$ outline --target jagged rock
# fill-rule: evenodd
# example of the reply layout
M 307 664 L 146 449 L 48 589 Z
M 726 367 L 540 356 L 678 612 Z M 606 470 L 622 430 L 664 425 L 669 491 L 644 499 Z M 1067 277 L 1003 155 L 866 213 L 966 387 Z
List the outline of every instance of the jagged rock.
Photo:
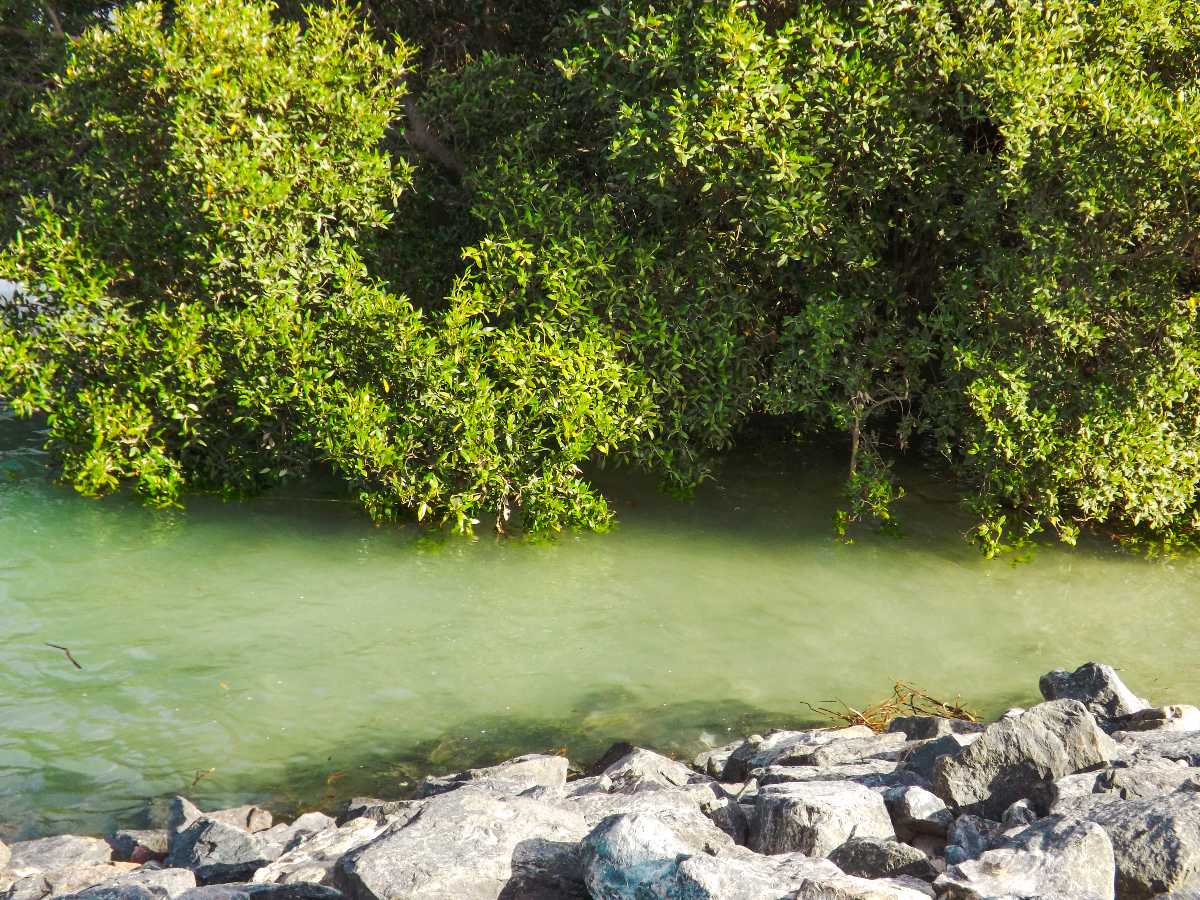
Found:
M 871 787 L 890 784 L 904 779 L 898 775 L 898 765 L 894 760 L 872 759 L 858 762 L 828 766 L 788 766 L 774 765 L 754 771 L 752 775 L 760 786 L 811 781 L 852 781 Z
M 128 900 L 172 900 L 196 886 L 195 876 L 190 870 L 174 868 L 140 868 L 103 880 L 73 894 L 62 895 L 61 900 Z
M 652 782 L 666 787 L 681 786 L 700 781 L 709 781 L 708 777 L 694 771 L 684 764 L 643 748 L 633 747 L 602 770 L 601 774 L 609 778 L 614 785 Z
M 9 861 L 11 857 L 11 851 L 7 844 L 0 840 L 0 872 L 3 872 L 8 866 Z
M 1187 766 L 1200 767 L 1200 732 L 1166 732 L 1122 732 L 1116 735 L 1121 747 L 1131 753 L 1136 760 L 1143 760 L 1157 758 L 1184 762 Z
M 981 900 L 985 898 L 1054 898 L 1058 900 L 1111 900 L 1114 896 L 1114 846 L 1103 830 L 1094 824 L 1052 815 L 1006 837 L 999 846 L 983 853 L 979 858 L 963 862 L 949 869 L 934 882 L 942 900 Z
M 1200 708 L 1190 705 L 1179 704 L 1160 707 L 1152 707 L 1140 710 L 1129 715 L 1113 719 L 1110 723 L 1114 730 L 1133 732 L 1191 732 L 1200 730 Z
M 954 817 L 941 799 L 931 792 L 919 787 L 903 786 L 889 789 L 882 795 L 897 834 L 904 841 L 917 834 L 927 834 L 945 837 Z
M 485 782 L 493 789 L 503 793 L 518 794 L 527 789 L 539 786 L 560 788 L 565 785 L 569 762 L 566 757 L 540 754 L 531 754 L 506 761 L 494 766 L 474 769 L 448 776 L 427 776 L 417 790 L 417 799 L 435 796 L 461 787 L 466 784 Z
M 1111 839 L 1115 851 L 1118 894 L 1123 898 L 1143 898 L 1170 891 L 1200 877 L 1200 793 L 1183 788 L 1165 796 L 1133 800 L 1100 802 L 1080 813 L 1082 817 L 1101 826 Z
M 702 752 L 695 757 L 693 764 L 695 769 L 714 778 L 720 778 L 725 768 L 726 762 L 736 749 L 743 744 L 744 740 L 738 740 L 725 745 Z
M 108 841 L 113 851 L 113 859 L 120 861 L 130 861 L 138 863 L 165 859 L 168 849 L 167 832 L 159 830 L 119 830 L 109 837 Z
M 1101 723 L 1138 712 L 1150 706 L 1146 701 L 1134 695 L 1123 683 L 1111 666 L 1088 661 L 1073 672 L 1055 670 L 1047 673 L 1040 678 L 1039 687 L 1044 698 L 1049 701 L 1062 700 L 1075 700 L 1084 704 Z
M 191 869 L 202 884 L 223 883 L 249 879 L 258 868 L 266 865 L 281 853 L 281 847 L 271 845 L 257 834 L 202 816 L 176 835 L 172 841 L 167 863 L 171 866 Z
M 895 838 L 895 833 L 883 799 L 879 794 L 853 782 L 811 782 L 767 786 L 758 792 L 748 845 L 755 851 L 766 854 L 800 852 L 812 856 L 824 856 L 852 837 Z
M 1188 766 L 1183 762 L 1151 757 L 1128 764 L 1108 767 L 1097 771 L 1077 774 L 1056 780 L 1052 786 L 1050 813 L 1076 815 L 1097 804 L 1119 799 L 1124 800 L 1158 797 L 1175 791 L 1200 778 L 1200 768 Z
M 38 900 L 73 893 L 111 879 L 126 872 L 134 866 L 128 863 L 96 864 L 70 865 L 20 877 L 5 891 L 0 896 L 4 900 Z
M 1046 793 L 1055 779 L 1109 762 L 1118 756 L 1117 745 L 1100 730 L 1092 716 L 1080 701 L 1069 699 L 1039 704 L 1018 718 L 1002 720 L 989 726 L 975 741 L 956 756 L 939 758 L 934 766 L 933 781 L 934 791 L 953 808 L 998 819 L 1013 802 Z
M 399 825 L 411 819 L 416 810 L 406 810 L 399 816 L 381 822 L 372 817 L 365 816 L 353 819 L 339 827 L 312 835 L 274 861 L 256 871 L 252 880 L 256 883 L 296 883 L 305 882 L 332 885 L 334 865 L 342 856 L 376 838 L 389 825 Z
M 69 835 L 61 835 L 14 843 L 9 846 L 8 872 L 19 877 L 86 865 L 111 863 L 112 849 L 108 843 L 101 839 Z
M 829 854 L 828 859 L 849 875 L 868 879 L 885 878 L 904 875 L 931 882 L 939 874 L 922 851 L 905 843 L 893 840 L 870 838 L 851 838 Z
M 386 801 L 373 798 L 355 797 L 349 802 L 345 811 L 338 817 L 336 824 L 340 827 L 357 818 L 369 818 L 381 824 L 390 816 L 408 814 L 415 814 L 420 808 L 423 802 L 419 800 L 402 800 Z
M 745 844 L 748 838 L 749 828 L 749 818 L 734 797 L 716 782 L 690 784 L 679 789 L 679 793 L 694 801 L 703 815 L 738 844 Z
M 811 879 L 830 880 L 841 875 L 835 864 L 798 854 L 764 857 L 734 846 L 715 856 L 653 815 L 632 814 L 607 817 L 582 841 L 582 877 L 593 900 L 678 900 L 778 900 Z
M 335 819 L 321 812 L 310 812 L 300 816 L 290 824 L 278 824 L 255 835 L 266 844 L 269 858 L 276 858 L 308 838 L 323 831 L 336 827 Z
M 895 718 L 889 723 L 888 732 L 904 734 L 909 741 L 936 739 L 951 734 L 964 734 L 981 732 L 984 728 L 984 724 L 957 719 L 933 716 L 901 716 Z
M 947 845 L 945 855 L 947 863 L 952 865 L 971 859 L 977 858 L 985 851 L 997 845 L 1002 836 L 1003 826 L 999 823 L 973 815 L 967 814 L 956 818 L 947 833 Z
M 894 761 L 898 759 L 909 741 L 903 733 L 873 734 L 867 736 L 843 738 L 822 743 L 797 745 L 776 755 L 770 764 L 774 766 L 805 766 L 828 767 L 862 762 L 873 759 Z
M 791 755 L 805 750 L 846 740 L 875 737 L 874 732 L 865 726 L 853 726 L 847 728 L 804 731 L 773 731 L 764 737 L 752 736 L 740 745 L 728 758 L 720 780 L 727 782 L 744 782 L 752 770 L 774 765 Z
M 586 897 L 579 877 L 578 842 L 589 830 L 579 812 L 527 798 L 504 795 L 478 787 L 463 787 L 428 801 L 419 814 L 403 824 L 388 827 L 380 836 L 344 855 L 336 865 L 333 884 L 353 900 L 390 900 L 394 898 L 455 898 L 459 900 L 493 900 L 500 897 Z
M 224 884 L 199 887 L 180 895 L 179 900 L 343 900 L 342 894 L 336 890 L 328 887 L 309 883 L 298 883 L 294 884 Z
M 268 811 L 253 805 L 247 805 L 208 812 L 201 811 L 195 804 L 181 796 L 175 796 L 169 804 L 166 825 L 168 841 L 168 855 L 173 851 L 175 838 L 202 817 L 247 833 L 254 833 L 266 830 L 272 827 L 273 819 Z
M 1015 828 L 1025 827 L 1040 818 L 1039 814 L 1028 800 L 1020 800 L 1013 803 L 1003 814 L 1001 824 L 1005 831 Z
M 979 737 L 981 733 L 951 733 L 911 747 L 900 761 L 904 770 L 918 775 L 927 781 L 932 779 L 934 767 L 938 759 L 944 756 L 956 756 Z
M 922 881 L 902 876 L 890 879 L 865 879 L 843 874 L 826 880 L 816 881 L 808 880 L 794 893 L 789 896 L 789 900 L 923 900 L 934 897 L 934 892 Z

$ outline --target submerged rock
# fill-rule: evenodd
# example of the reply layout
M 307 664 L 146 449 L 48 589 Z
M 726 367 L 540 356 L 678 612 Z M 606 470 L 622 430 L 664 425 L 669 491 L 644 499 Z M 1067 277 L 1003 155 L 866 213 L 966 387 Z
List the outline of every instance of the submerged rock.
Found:
M 878 793 L 850 781 L 797 783 L 764 787 L 757 795 L 748 845 L 757 852 L 767 854 L 798 852 L 813 856 L 825 856 L 852 837 L 895 838 L 895 833 L 883 799 Z
M 939 758 L 934 767 L 933 779 L 934 791 L 954 809 L 998 819 L 1013 802 L 1046 794 L 1052 782 L 1061 777 L 1110 762 L 1119 755 L 1117 745 L 1098 727 L 1093 717 L 1079 700 L 1067 699 L 1040 704 L 1017 718 L 1005 719 L 991 725 L 970 745 L 956 756 Z
M 1043 819 L 1006 837 L 997 847 L 986 851 L 977 858 L 952 866 L 935 881 L 941 900 L 981 900 L 985 898 L 1054 898 L 1058 900 L 1113 900 L 1115 867 L 1113 845 L 1105 831 L 1092 823 L 1057 816 Z

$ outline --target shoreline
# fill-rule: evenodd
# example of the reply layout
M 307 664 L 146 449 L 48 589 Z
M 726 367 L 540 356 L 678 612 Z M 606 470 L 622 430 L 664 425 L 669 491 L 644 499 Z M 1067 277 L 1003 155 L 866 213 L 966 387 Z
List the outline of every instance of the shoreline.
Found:
M 777 900 L 785 898 L 983 898 L 988 897 L 1135 898 L 1200 896 L 1200 709 L 1188 705 L 1152 707 L 1128 689 L 1109 666 L 1089 662 L 1072 672 L 1057 670 L 1041 677 L 1042 702 L 985 724 L 954 717 L 892 714 L 886 723 L 766 732 L 701 753 L 689 765 L 629 744 L 617 744 L 583 772 L 570 775 L 567 757 L 533 754 L 447 776 L 427 776 L 410 799 L 355 798 L 337 818 L 313 811 L 284 825 L 256 805 L 204 812 L 182 796 L 172 800 L 163 828 L 118 831 L 104 839 L 67 834 L 0 846 L 0 900 L 227 900 L 268 894 L 281 900 L 389 900 L 420 898 Z

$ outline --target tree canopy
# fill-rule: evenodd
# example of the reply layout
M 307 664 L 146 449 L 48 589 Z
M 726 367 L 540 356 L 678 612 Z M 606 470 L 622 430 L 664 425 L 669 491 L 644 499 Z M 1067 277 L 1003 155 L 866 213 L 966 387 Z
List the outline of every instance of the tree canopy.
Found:
M 1071 542 L 1083 527 L 1190 540 L 1200 523 L 1200 373 L 1196 324 L 1200 268 L 1193 206 L 1200 198 L 1200 7 L 1178 0 L 1016 0 L 1003 4 L 918 0 L 607 3 L 467 0 L 275 7 L 257 0 L 179 0 L 95 8 L 57 29 L 47 7 L 29 7 L 21 25 L 41 49 L 17 65 L 22 99 L 0 126 L 21 134 L 3 190 L 23 198 L 3 231 L 0 272 L 23 288 L 0 312 L 0 395 L 25 413 L 44 412 L 65 479 L 92 495 L 130 484 L 154 502 L 171 503 L 191 489 L 244 494 L 321 467 L 336 473 L 376 517 L 413 515 L 467 530 L 482 521 L 544 529 L 603 526 L 611 512 L 584 474 L 587 462 L 610 458 L 649 469 L 682 491 L 711 474 L 752 423 L 768 417 L 802 440 L 835 437 L 847 447 L 847 504 L 842 519 L 888 519 L 903 489 L 892 468 L 901 453 L 941 458 L 980 519 L 976 536 L 988 551 L 1048 529 Z

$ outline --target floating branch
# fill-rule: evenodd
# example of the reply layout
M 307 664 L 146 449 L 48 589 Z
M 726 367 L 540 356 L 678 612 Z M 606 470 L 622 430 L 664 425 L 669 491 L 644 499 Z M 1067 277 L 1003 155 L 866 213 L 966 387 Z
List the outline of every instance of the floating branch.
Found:
M 49 642 L 45 642 L 47 646 L 56 649 L 61 650 L 69 661 L 74 665 L 76 669 L 82 670 L 83 666 L 78 662 L 67 647 Z
M 892 696 L 883 701 L 858 710 L 839 700 L 822 701 L 831 704 L 839 704 L 840 709 L 803 703 L 811 709 L 847 726 L 864 725 L 879 733 L 885 731 L 892 720 L 901 715 L 932 716 L 974 722 L 979 722 L 979 715 L 961 706 L 961 696 L 956 696 L 953 702 L 940 701 L 922 690 L 904 682 L 894 684 Z

